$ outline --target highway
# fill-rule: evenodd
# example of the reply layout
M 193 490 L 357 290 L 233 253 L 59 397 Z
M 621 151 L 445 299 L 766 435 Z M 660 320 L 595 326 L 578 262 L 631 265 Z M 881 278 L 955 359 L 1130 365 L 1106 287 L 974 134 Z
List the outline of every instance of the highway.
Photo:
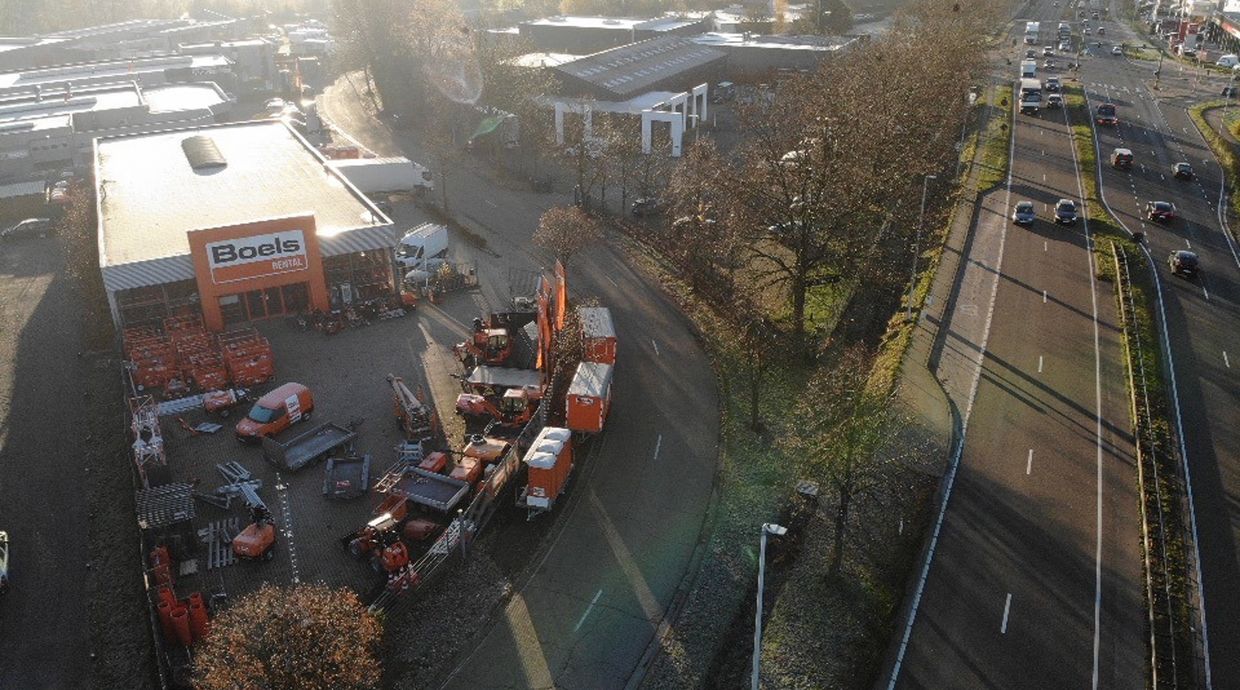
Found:
M 1083 192 L 1064 110 L 1045 110 L 1038 116 L 1016 115 L 1008 184 L 983 196 L 958 281 L 949 299 L 936 372 L 962 417 L 963 441 L 957 463 L 945 480 L 949 497 L 932 541 L 932 554 L 907 642 L 886 686 L 903 688 L 994 688 L 1143 687 L 1145 666 L 1144 611 L 1136 481 L 1119 332 L 1111 285 L 1095 282 L 1086 222 L 1058 226 L 1052 221 L 1055 202 L 1063 197 L 1081 202 Z M 1042 23 L 1037 51 L 1054 44 L 1061 9 L 1043 1 L 1029 7 L 1017 21 L 1010 42 L 1019 44 L 1027 19 Z M 1033 200 L 1039 216 L 1033 226 L 1017 227 L 1009 220 L 1016 201 Z M 1003 47 L 1013 66 L 1000 66 L 999 83 L 1013 84 L 1025 44 Z
M 1178 76 L 1179 68 L 1172 62 L 1164 64 L 1158 92 L 1153 91 L 1155 64 L 1106 55 L 1087 62 L 1082 75 L 1092 105 L 1108 100 L 1119 106 L 1120 126 L 1096 128 L 1101 161 L 1107 161 L 1115 146 L 1133 150 L 1136 164 L 1128 171 L 1101 164 L 1102 190 L 1109 208 L 1130 231 L 1143 231 L 1158 267 L 1178 399 L 1183 454 L 1187 457 L 1195 512 L 1213 688 L 1240 688 L 1240 492 L 1240 347 L 1235 340 L 1240 331 L 1240 260 L 1220 206 L 1222 171 L 1185 110 L 1189 104 L 1218 96 L 1218 81 L 1208 81 L 1200 87 Z M 1192 281 L 1173 276 L 1165 261 L 1170 251 L 1189 248 L 1201 257 L 1201 275 Z M 1146 220 L 1143 211 L 1149 200 L 1167 200 L 1177 205 L 1179 218 L 1165 225 Z M 1193 181 L 1177 180 L 1170 173 L 1173 163 L 1189 161 L 1198 176 Z M 1130 43 L 1140 40 L 1127 27 L 1112 23 L 1113 39 Z

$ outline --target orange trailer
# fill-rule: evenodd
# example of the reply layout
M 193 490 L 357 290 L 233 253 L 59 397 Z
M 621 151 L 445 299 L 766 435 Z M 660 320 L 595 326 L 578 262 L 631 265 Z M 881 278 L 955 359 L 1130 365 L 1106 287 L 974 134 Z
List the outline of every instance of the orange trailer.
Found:
M 613 322 L 609 309 L 604 307 L 580 307 L 578 313 L 582 327 L 583 349 L 583 361 L 614 365 L 616 360 L 616 353 L 617 341 Z
M 534 440 L 523 459 L 528 469 L 527 485 L 519 502 L 531 510 L 550 510 L 563 490 L 573 466 L 573 450 L 570 430 L 558 427 L 545 427 Z
M 566 396 L 566 418 L 568 428 L 575 432 L 596 433 L 602 431 L 610 406 L 613 365 L 584 361 L 579 364 Z

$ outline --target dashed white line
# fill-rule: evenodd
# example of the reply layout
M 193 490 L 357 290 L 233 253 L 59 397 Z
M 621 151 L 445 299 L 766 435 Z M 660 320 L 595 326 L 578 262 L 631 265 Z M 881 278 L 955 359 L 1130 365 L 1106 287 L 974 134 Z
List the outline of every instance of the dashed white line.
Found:
M 1210 296 L 1205 286 L 1203 284 L 1202 288 L 1203 294 L 1205 299 L 1208 301 L 1210 300 Z
M 1042 355 L 1039 355 L 1038 363 L 1038 367 L 1037 369 L 1038 373 L 1042 373 L 1043 371 L 1043 364 L 1044 360 Z
M 656 354 L 656 356 L 661 356 L 659 348 L 657 343 L 658 342 L 653 339 L 651 340 L 652 344 Z
M 1001 634 L 1006 634 L 1006 630 L 1010 612 L 1010 607 L 1012 596 L 1009 591 L 1006 596 L 1001 626 L 1000 630 Z
M 1033 457 L 1033 449 L 1031 448 L 1028 452 L 1026 472 L 1027 476 L 1031 474 L 1032 461 Z
M 1226 351 L 1222 352 L 1224 362 L 1226 367 L 1230 369 L 1230 365 L 1228 355 Z
M 574 634 L 579 630 L 597 602 L 600 597 L 603 590 L 599 589 L 595 594 L 590 604 L 581 616 L 573 630 Z
M 661 443 L 662 437 L 660 433 L 657 438 L 656 445 L 653 455 L 653 460 L 658 460 L 661 448 Z
M 605 278 L 616 287 L 618 288 L 620 287 L 618 283 L 610 276 L 605 274 Z
M 1044 304 L 1047 303 L 1048 299 L 1047 292 L 1046 290 L 1043 290 L 1042 301 Z
M 1186 238 L 1185 240 L 1187 248 L 1191 249 L 1191 241 Z
M 1044 252 L 1047 252 L 1048 250 L 1048 242 L 1044 240 Z
M 283 531 L 287 550 L 290 558 L 291 580 L 294 585 L 300 583 L 299 563 L 295 546 L 293 527 L 293 520 L 288 495 L 288 486 L 283 481 L 281 475 L 277 471 L 275 488 L 277 489 L 281 510 L 285 523 Z

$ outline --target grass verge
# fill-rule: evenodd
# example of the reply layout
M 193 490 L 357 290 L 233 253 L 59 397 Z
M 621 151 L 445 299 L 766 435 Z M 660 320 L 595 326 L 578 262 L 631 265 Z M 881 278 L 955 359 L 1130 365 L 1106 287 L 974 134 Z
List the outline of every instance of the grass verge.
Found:
M 984 192 L 993 188 L 1005 180 L 1009 161 L 1010 147 L 1012 107 L 1016 87 L 1009 85 L 995 87 L 991 98 L 986 107 L 991 108 L 985 131 L 981 134 L 982 146 L 981 170 L 976 185 L 977 190 Z
M 1143 545 L 1147 608 L 1153 611 L 1156 649 L 1160 683 L 1172 676 L 1190 686 L 1193 681 L 1193 666 L 1185 661 L 1194 658 L 1194 639 L 1189 575 L 1190 563 L 1184 518 L 1182 487 L 1169 415 L 1170 404 L 1164 384 L 1161 342 L 1155 318 L 1156 294 L 1153 279 L 1155 267 L 1149 265 L 1146 251 L 1112 218 L 1100 201 L 1091 115 L 1080 86 L 1070 86 L 1066 100 L 1088 209 L 1097 277 L 1113 282 L 1122 326 L 1130 406 L 1138 463 L 1138 481 L 1142 503 Z
M 1190 117 L 1207 142 L 1223 169 L 1226 176 L 1232 180 L 1240 178 L 1240 158 L 1237 154 L 1235 144 L 1209 124 L 1206 112 L 1215 109 L 1228 107 L 1232 102 L 1225 100 L 1212 100 L 1189 107 Z M 1233 214 L 1240 215 L 1240 195 L 1232 194 L 1229 199 L 1230 209 Z M 1235 137 L 1235 121 L 1230 122 L 1225 116 L 1224 122 L 1233 129 L 1231 136 Z

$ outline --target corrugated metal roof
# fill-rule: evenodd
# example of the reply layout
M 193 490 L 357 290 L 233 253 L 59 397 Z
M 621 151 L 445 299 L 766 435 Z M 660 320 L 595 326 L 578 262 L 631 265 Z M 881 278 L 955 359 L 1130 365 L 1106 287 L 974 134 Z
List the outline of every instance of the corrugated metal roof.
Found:
M 45 183 L 41 181 L 32 181 L 9 184 L 0 186 L 0 199 L 6 199 L 23 196 L 34 195 L 40 195 L 44 193 L 46 189 Z
M 581 362 L 578 367 L 568 391 L 568 395 L 595 397 L 606 397 L 610 388 L 613 372 L 613 365 L 590 362 Z
M 602 51 L 556 67 L 554 69 L 608 90 L 623 98 L 648 90 L 653 85 L 682 73 L 726 58 L 725 53 L 713 48 L 696 44 L 692 40 L 676 36 L 663 36 Z

